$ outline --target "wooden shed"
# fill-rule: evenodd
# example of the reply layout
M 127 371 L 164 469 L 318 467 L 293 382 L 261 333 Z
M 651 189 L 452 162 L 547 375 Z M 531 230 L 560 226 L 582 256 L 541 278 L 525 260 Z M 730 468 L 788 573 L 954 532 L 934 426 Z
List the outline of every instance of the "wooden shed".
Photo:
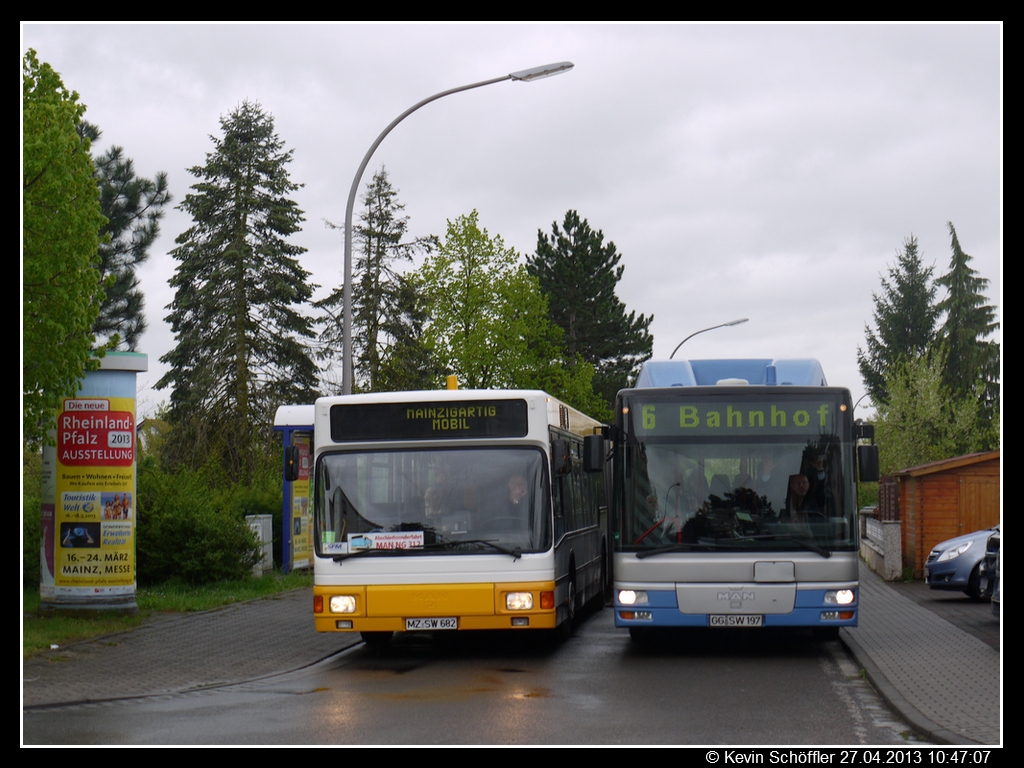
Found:
M 910 468 L 893 474 L 892 479 L 897 483 L 903 547 L 903 566 L 913 568 L 915 578 L 924 578 L 924 565 L 931 549 L 937 544 L 952 538 L 996 525 L 1000 520 L 1000 450 L 967 455 Z

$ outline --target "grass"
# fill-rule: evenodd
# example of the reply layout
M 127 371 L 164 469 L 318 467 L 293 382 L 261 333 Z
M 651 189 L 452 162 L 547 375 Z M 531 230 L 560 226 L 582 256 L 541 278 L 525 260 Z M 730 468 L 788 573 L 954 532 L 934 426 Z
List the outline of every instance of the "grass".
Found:
M 23 590 L 23 658 L 27 658 L 57 645 L 61 647 L 80 641 L 111 633 L 129 630 L 138 626 L 154 613 L 175 613 L 203 611 L 229 604 L 263 597 L 312 585 L 312 576 L 304 571 L 285 574 L 276 573 L 243 581 L 225 582 L 197 587 L 182 583 L 172 582 L 138 589 L 136 597 L 140 614 L 134 617 L 111 614 L 99 614 L 87 617 L 42 617 L 38 616 L 39 598 L 38 590 Z

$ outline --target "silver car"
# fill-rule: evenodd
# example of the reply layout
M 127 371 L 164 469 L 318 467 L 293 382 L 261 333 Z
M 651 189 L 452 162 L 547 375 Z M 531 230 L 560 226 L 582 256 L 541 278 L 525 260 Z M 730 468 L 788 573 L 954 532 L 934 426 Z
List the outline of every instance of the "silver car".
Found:
M 962 591 L 973 599 L 979 599 L 984 596 L 985 558 L 988 541 L 993 532 L 999 532 L 999 525 L 991 528 L 951 539 L 941 543 L 932 549 L 925 564 L 925 581 L 932 589 Z

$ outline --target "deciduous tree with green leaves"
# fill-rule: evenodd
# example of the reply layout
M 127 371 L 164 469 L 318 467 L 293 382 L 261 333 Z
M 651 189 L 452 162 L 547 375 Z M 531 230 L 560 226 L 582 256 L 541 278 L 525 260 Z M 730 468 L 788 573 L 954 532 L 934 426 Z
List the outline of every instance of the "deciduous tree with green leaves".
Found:
M 376 385 L 376 391 L 402 391 L 428 389 L 437 385 L 443 374 L 431 350 L 423 341 L 423 330 L 429 319 L 426 307 L 417 289 L 414 275 L 404 274 L 398 276 L 395 304 L 392 315 L 385 320 L 383 327 L 392 342 L 382 357 Z
M 883 475 L 922 464 L 949 458 L 983 449 L 983 437 L 978 427 L 978 401 L 972 397 L 957 396 L 943 384 L 944 362 L 940 353 L 930 355 L 904 359 L 889 368 L 884 381 L 888 397 L 885 403 L 877 405 L 876 439 L 880 449 L 880 467 Z
M 902 362 L 915 360 L 930 351 L 935 337 L 935 326 L 940 312 L 935 302 L 936 288 L 932 281 L 933 267 L 923 267 L 916 238 L 911 236 L 904 241 L 903 251 L 897 252 L 895 263 L 888 269 L 889 279 L 881 278 L 882 289 L 880 294 L 873 294 L 875 331 L 866 325 L 866 350 L 858 349 L 858 365 L 867 389 L 877 407 L 888 401 L 887 376 Z
M 214 147 L 205 165 L 189 169 L 198 180 L 179 207 L 192 216 L 194 225 L 177 237 L 173 256 L 179 263 L 171 282 L 176 291 L 168 317 L 178 343 L 162 360 L 171 368 L 156 386 L 173 388 L 169 417 L 173 424 L 171 454 L 192 466 L 218 454 L 228 471 L 243 480 L 252 473 L 258 455 L 263 454 L 274 410 L 281 403 L 310 401 L 313 397 L 317 371 L 309 356 L 305 340 L 313 336 L 310 320 L 298 310 L 312 297 L 309 276 L 296 259 L 305 249 L 286 240 L 298 231 L 304 215 L 289 195 L 301 186 L 291 181 L 287 168 L 292 156 L 274 131 L 273 118 L 248 100 L 220 121 L 223 137 L 211 137 Z
M 143 310 L 144 302 L 135 270 L 149 257 L 149 249 L 159 233 L 159 222 L 170 199 L 166 174 L 159 171 L 153 179 L 136 176 L 133 160 L 125 156 L 123 147 L 113 146 L 95 159 L 97 181 L 100 191 L 101 210 L 107 222 L 101 230 L 99 250 L 100 270 L 105 286 L 105 297 L 93 330 L 98 337 L 109 339 L 118 336 L 118 348 L 134 351 L 146 326 Z M 80 134 L 95 144 L 103 134 L 96 126 L 84 121 L 79 126 Z
M 47 63 L 40 63 L 34 50 L 28 50 L 23 60 L 23 405 L 23 427 L 26 440 L 34 444 L 43 441 L 62 397 L 74 395 L 87 368 L 94 367 L 103 350 L 94 350 L 93 326 L 99 313 L 104 294 L 98 263 L 99 233 L 104 224 L 88 141 L 81 141 L 77 129 L 85 110 L 76 92 L 67 90 L 58 74 Z
M 506 246 L 501 236 L 491 236 L 479 224 L 477 211 L 448 222 L 447 235 L 434 253 L 428 257 L 415 277 L 429 316 L 423 336 L 443 371 L 457 375 L 461 386 L 472 388 L 541 388 L 583 410 L 592 413 L 596 405 L 591 384 L 593 369 L 583 361 L 569 369 L 560 347 L 560 330 L 548 320 L 548 305 L 534 277 L 530 276 L 515 250 Z
M 562 342 L 567 360 L 581 359 L 595 369 L 593 387 L 610 409 L 618 389 L 626 387 L 641 365 L 652 354 L 653 338 L 648 329 L 654 317 L 626 312 L 625 304 L 616 296 L 616 286 L 623 276 L 624 266 L 613 242 L 605 243 L 603 232 L 593 230 L 586 219 L 581 219 L 576 211 L 568 210 L 561 227 L 554 221 L 550 237 L 539 230 L 537 252 L 527 260 L 527 271 L 538 280 L 541 289 L 547 297 L 549 319 L 565 333 Z

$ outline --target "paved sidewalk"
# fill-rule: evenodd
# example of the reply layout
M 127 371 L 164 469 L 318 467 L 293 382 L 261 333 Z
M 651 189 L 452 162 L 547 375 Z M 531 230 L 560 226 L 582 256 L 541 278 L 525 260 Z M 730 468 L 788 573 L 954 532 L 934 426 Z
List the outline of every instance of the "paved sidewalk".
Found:
M 923 606 L 901 594 L 862 564 L 859 627 L 841 631 L 841 637 L 880 694 L 914 729 L 937 743 L 997 745 L 1001 743 L 1001 714 L 1000 710 L 1001 654 L 989 645 Z M 981 619 L 996 623 L 989 613 Z
M 182 692 L 245 681 L 309 666 L 359 641 L 357 635 L 312 632 L 311 591 L 305 589 L 206 612 L 155 618 L 133 631 L 111 635 L 41 654 L 23 664 L 23 708 Z M 1000 713 L 1001 655 L 995 648 L 928 609 L 928 599 L 911 600 L 862 565 L 861 574 L 860 627 L 842 631 L 840 637 L 881 695 L 915 730 L 935 743 L 1000 745 Z M 976 622 L 993 621 L 985 606 L 978 606 Z
M 132 631 L 105 636 L 39 655 L 23 663 L 23 707 L 29 707 L 181 692 L 244 681 L 309 666 L 359 641 L 358 635 L 316 633 L 313 629 L 311 589 L 302 589 L 205 612 L 154 618 Z

